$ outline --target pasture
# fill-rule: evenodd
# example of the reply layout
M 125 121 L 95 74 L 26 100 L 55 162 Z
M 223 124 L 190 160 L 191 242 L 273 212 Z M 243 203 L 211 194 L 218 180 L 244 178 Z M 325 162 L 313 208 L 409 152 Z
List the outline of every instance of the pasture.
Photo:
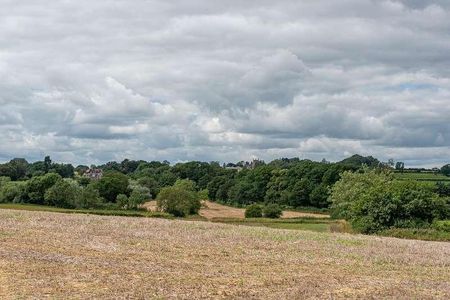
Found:
M 52 213 L 35 211 L 0 210 L 0 299 L 35 298 L 137 298 L 141 299 L 166 298 L 197 299 L 203 298 L 280 299 L 310 298 L 329 299 L 349 298 L 450 299 L 450 243 L 404 240 L 392 238 L 334 233 L 290 230 L 200 222 L 161 219 Z

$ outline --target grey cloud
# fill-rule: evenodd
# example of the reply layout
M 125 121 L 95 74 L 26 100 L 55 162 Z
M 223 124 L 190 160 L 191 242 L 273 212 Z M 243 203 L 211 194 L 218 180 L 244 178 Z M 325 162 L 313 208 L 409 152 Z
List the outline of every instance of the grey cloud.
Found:
M 287 156 L 338 159 L 356 152 L 387 158 L 407 159 L 410 164 L 443 164 L 450 147 L 450 129 L 448 124 L 450 91 L 450 6 L 447 1 L 386 0 L 306 1 L 221 1 L 217 0 L 171 1 L 152 0 L 135 2 L 110 0 L 93 1 L 1 0 L 0 9 L 0 161 L 21 155 L 33 160 L 49 153 L 56 159 L 88 163 L 125 158 L 184 160 L 242 160 L 255 156 L 266 159 Z

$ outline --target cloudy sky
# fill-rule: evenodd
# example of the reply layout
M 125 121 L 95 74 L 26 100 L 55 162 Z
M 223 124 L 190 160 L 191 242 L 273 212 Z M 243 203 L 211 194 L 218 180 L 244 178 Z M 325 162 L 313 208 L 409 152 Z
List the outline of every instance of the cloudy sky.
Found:
M 408 166 L 439 166 L 450 161 L 450 1 L 304 0 L 227 0 L 97 0 L 0 0 L 0 162 L 15 157 L 24 157 L 32 161 L 49 154 L 55 160 L 76 163 L 97 163 L 128 158 L 134 159 L 182 161 L 191 160 L 240 161 L 256 157 L 267 160 L 284 157 L 338 160 L 355 153 L 405 161 Z

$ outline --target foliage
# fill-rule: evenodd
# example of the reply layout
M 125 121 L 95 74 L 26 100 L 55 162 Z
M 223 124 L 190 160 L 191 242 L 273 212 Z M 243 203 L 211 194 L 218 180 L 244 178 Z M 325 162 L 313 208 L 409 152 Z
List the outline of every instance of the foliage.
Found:
M 75 200 L 74 206 L 79 209 L 82 208 L 98 208 L 102 207 L 103 201 L 97 189 L 95 189 L 93 185 L 89 185 L 81 188 L 78 193 Z
M 263 209 L 263 213 L 264 217 L 269 218 L 275 219 L 280 218 L 282 214 L 282 210 L 280 206 L 277 204 L 273 203 L 271 204 L 267 204 Z
M 24 198 L 25 200 L 26 195 L 25 190 L 25 182 L 16 182 L 6 181 L 6 180 L 0 183 L 0 203 L 15 202 L 22 202 Z
M 111 202 L 115 202 L 117 195 L 122 194 L 129 194 L 128 186 L 129 184 L 129 180 L 127 176 L 119 172 L 115 171 L 107 171 L 101 179 L 94 183 L 95 188 L 99 191 L 101 197 L 103 197 L 106 201 Z
M 79 188 L 65 180 L 60 179 L 45 192 L 45 197 L 44 197 L 46 205 L 54 206 L 64 208 L 76 208 L 76 198 L 79 192 Z
M 375 168 L 379 166 L 380 165 L 380 161 L 372 156 L 364 157 L 360 155 L 356 154 L 339 162 L 342 164 L 351 166 L 359 168 L 360 167 L 364 165 L 371 168 Z
M 350 221 L 355 230 L 365 233 L 372 233 L 392 227 L 424 227 L 436 218 L 446 217 L 447 209 L 445 201 L 437 196 L 430 185 L 414 181 L 404 181 L 394 180 L 392 173 L 378 170 L 370 170 L 366 168 L 362 173 L 345 172 L 340 180 L 333 186 L 331 198 L 333 205 L 333 217 L 344 218 Z
M 126 207 L 128 203 L 128 199 L 127 195 L 123 194 L 118 194 L 116 198 L 117 207 L 121 209 L 126 208 Z
M 437 230 L 448 232 L 450 233 L 450 220 L 437 220 L 433 222 L 432 227 Z
M 442 166 L 440 170 L 442 174 L 446 176 L 450 176 L 450 164 L 447 164 L 443 166 L 443 168 Z
M 200 200 L 197 193 L 194 188 L 194 182 L 187 180 L 178 180 L 174 185 L 170 187 L 166 187 L 161 190 L 157 197 L 157 203 L 158 207 L 161 211 L 166 212 L 178 217 L 183 217 L 192 214 L 197 214 L 201 206 Z
M 199 191 L 198 192 L 198 198 L 201 200 L 209 200 L 209 193 L 208 189 L 203 189 Z
M 261 218 L 263 215 L 263 211 L 261 206 L 257 204 L 252 204 L 248 206 L 247 205 L 245 212 L 245 218 Z
M 34 177 L 27 182 L 25 190 L 26 190 L 27 198 L 25 202 L 36 204 L 44 204 L 44 196 L 47 190 L 50 188 L 60 180 L 61 180 L 61 176 L 57 174 L 53 173 L 49 173 L 42 176 L 38 176 Z
M 132 191 L 129 197 L 128 198 L 128 202 L 126 206 L 126 209 L 136 209 L 147 200 L 151 197 L 150 191 L 147 187 L 137 186 Z
M 142 186 L 143 186 L 149 189 L 149 193 L 151 194 L 151 198 L 154 199 L 156 198 L 158 193 L 159 193 L 161 187 L 160 186 L 158 182 L 154 178 L 149 176 L 145 176 L 138 179 L 138 183 Z
M 22 179 L 26 177 L 28 167 L 28 163 L 25 159 L 21 158 L 14 158 L 9 162 L 5 164 L 1 164 L 0 167 L 0 176 L 5 176 L 11 178 L 13 181 Z
M 435 188 L 436 193 L 440 196 L 443 197 L 450 197 L 450 184 L 448 183 L 441 182 L 437 182 Z

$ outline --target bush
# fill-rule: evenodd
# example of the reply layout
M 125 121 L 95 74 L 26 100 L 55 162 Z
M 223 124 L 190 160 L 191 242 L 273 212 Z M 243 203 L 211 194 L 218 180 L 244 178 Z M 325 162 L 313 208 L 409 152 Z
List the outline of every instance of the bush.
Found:
M 48 173 L 48 174 L 41 176 L 34 177 L 28 181 L 26 186 L 27 202 L 37 204 L 44 204 L 44 199 L 46 191 L 53 186 L 57 182 L 63 178 L 55 173 Z
M 200 200 L 197 193 L 194 189 L 194 184 L 189 180 L 178 180 L 174 185 L 170 187 L 166 187 L 161 190 L 157 197 L 157 203 L 158 207 L 161 211 L 166 212 L 178 217 L 183 217 L 192 214 L 197 214 L 201 206 Z
M 121 209 L 126 208 L 126 207 L 128 203 L 128 197 L 124 194 L 119 194 L 118 196 L 117 194 L 116 200 L 117 206 Z
M 81 189 L 81 190 L 77 195 L 75 204 L 76 208 L 98 208 L 102 207 L 103 201 L 103 200 L 100 196 L 98 190 L 97 190 L 91 185 L 89 185 L 85 187 Z
M 51 187 L 45 192 L 44 200 L 46 205 L 49 205 L 64 208 L 75 208 L 76 198 L 78 194 L 79 190 L 76 186 L 72 184 L 65 180 L 60 179 Z
M 128 197 L 128 202 L 126 208 L 129 209 L 136 209 L 147 200 L 148 200 L 152 197 L 151 196 L 149 188 L 140 186 L 136 186 L 133 190 L 129 198 Z
M 0 203 L 13 202 L 17 203 L 20 202 L 24 202 L 22 201 L 26 198 L 25 187 L 25 183 L 23 182 L 6 182 L 1 185 L 0 190 Z
M 443 198 L 439 198 L 433 191 L 433 187 L 425 183 L 413 181 L 394 180 L 392 173 L 366 169 L 361 173 L 344 172 L 342 178 L 333 187 L 331 196 L 333 217 L 348 219 L 355 230 L 364 233 L 373 233 L 393 227 L 410 228 L 426 228 L 436 219 L 445 218 L 448 213 L 448 206 Z
M 278 204 L 269 204 L 264 207 L 263 212 L 264 217 L 269 218 L 274 218 L 272 219 L 279 218 L 280 218 L 282 214 L 282 210 Z
M 248 205 L 245 211 L 245 218 L 261 218 L 262 216 L 262 208 L 260 205 L 256 204 Z
M 113 171 L 107 171 L 101 179 L 94 183 L 95 188 L 99 189 L 100 196 L 104 198 L 107 202 L 114 202 L 119 194 L 129 194 L 128 186 L 129 184 L 129 180 L 127 176 L 119 172 Z
M 433 222 L 432 227 L 437 230 L 441 231 L 450 232 L 450 220 L 440 220 L 442 221 L 437 220 Z

